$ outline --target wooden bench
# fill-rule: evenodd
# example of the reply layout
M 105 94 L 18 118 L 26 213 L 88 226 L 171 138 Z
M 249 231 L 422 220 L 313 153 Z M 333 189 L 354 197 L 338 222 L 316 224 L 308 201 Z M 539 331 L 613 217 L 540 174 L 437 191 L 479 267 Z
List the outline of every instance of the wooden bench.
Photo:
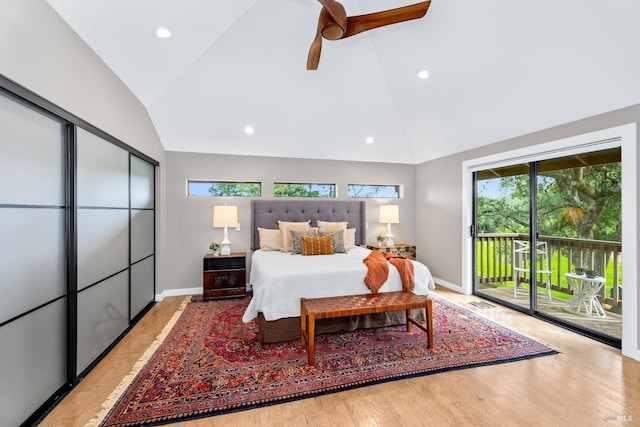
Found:
M 309 366 L 314 366 L 314 354 L 315 320 L 320 319 L 334 318 L 366 314 L 405 310 L 407 321 L 407 332 L 411 331 L 412 323 L 428 334 L 428 348 L 433 348 L 432 302 L 429 298 L 415 294 L 411 292 L 398 291 L 373 294 L 354 295 L 309 299 L 301 297 L 301 345 L 307 347 L 308 353 L 308 362 Z M 411 317 L 410 309 L 425 308 L 426 328 Z

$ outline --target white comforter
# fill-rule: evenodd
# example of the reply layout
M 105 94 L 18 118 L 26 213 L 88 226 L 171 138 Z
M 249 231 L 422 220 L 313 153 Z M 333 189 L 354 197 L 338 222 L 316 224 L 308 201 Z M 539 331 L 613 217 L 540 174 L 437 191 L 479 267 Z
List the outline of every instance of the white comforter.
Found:
M 251 322 L 261 311 L 267 321 L 290 317 L 300 316 L 300 297 L 311 298 L 371 293 L 363 281 L 367 273 L 367 266 L 362 262 L 371 250 L 358 247 L 351 249 L 345 254 L 309 256 L 293 255 L 276 251 L 266 251 L 256 250 L 252 256 L 250 282 L 253 288 L 253 296 L 243 317 L 245 323 Z M 425 295 L 436 288 L 430 272 L 424 264 L 413 261 L 414 267 L 415 285 L 414 294 Z M 402 286 L 399 273 L 393 265 L 389 264 L 389 278 L 381 287 L 380 292 L 386 292 L 402 290 Z

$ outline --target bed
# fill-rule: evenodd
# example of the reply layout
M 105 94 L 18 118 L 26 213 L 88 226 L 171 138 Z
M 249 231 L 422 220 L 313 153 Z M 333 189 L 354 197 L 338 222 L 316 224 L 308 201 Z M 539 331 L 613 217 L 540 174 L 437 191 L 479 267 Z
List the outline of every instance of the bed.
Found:
M 366 201 L 307 200 L 253 200 L 252 205 L 252 250 L 250 281 L 254 293 L 242 319 L 246 323 L 256 321 L 258 328 L 258 340 L 263 343 L 286 341 L 300 338 L 300 297 L 312 298 L 367 293 L 371 292 L 363 282 L 368 270 L 363 261 L 370 251 L 360 246 L 366 243 Z M 350 235 L 346 246 L 353 245 L 344 253 L 315 256 L 293 255 L 273 247 L 269 250 L 261 249 L 260 234 L 265 241 L 265 231 L 273 235 L 279 226 L 278 221 L 293 223 L 309 222 L 309 227 L 318 227 L 318 221 L 325 225 L 345 223 Z M 328 319 L 318 322 L 317 332 L 322 333 L 399 324 L 405 324 L 405 312 L 393 312 L 334 319 Z M 411 261 L 414 266 L 415 286 L 414 293 L 426 296 L 434 287 L 433 279 L 427 267 L 419 262 Z M 381 288 L 380 293 L 403 290 L 398 270 L 390 266 L 388 279 Z

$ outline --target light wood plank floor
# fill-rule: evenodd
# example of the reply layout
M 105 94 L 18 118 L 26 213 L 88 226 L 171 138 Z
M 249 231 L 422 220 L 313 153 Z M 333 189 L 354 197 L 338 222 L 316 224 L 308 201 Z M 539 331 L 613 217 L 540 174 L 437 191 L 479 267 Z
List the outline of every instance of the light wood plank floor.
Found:
M 483 315 L 548 344 L 559 351 L 557 355 L 516 362 L 449 372 L 366 387 L 278 405 L 187 422 L 171 424 L 177 426 L 304 426 L 461 426 L 625 426 L 640 425 L 640 362 L 621 356 L 619 350 L 503 307 L 480 310 L 467 302 L 480 300 L 439 288 L 437 293 Z M 114 349 L 43 421 L 42 426 L 82 426 L 98 412 L 102 403 L 161 330 L 178 306 L 182 298 L 172 296 L 157 304 Z

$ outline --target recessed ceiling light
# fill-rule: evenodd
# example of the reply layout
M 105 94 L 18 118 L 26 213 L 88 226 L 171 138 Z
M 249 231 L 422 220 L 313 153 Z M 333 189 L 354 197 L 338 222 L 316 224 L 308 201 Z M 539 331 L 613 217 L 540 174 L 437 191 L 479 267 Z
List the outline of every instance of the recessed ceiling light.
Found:
M 249 135 L 253 134 L 254 132 L 254 128 L 251 126 L 247 126 L 244 128 L 244 132 Z
M 170 29 L 166 27 L 158 27 L 155 31 L 154 33 L 157 37 L 161 39 L 165 39 L 171 37 L 172 34 Z
M 368 144 L 372 144 L 374 142 L 374 138 L 370 136 L 366 138 L 365 142 Z
M 422 70 L 418 72 L 418 77 L 423 80 L 428 79 L 429 75 L 428 71 L 426 70 Z

